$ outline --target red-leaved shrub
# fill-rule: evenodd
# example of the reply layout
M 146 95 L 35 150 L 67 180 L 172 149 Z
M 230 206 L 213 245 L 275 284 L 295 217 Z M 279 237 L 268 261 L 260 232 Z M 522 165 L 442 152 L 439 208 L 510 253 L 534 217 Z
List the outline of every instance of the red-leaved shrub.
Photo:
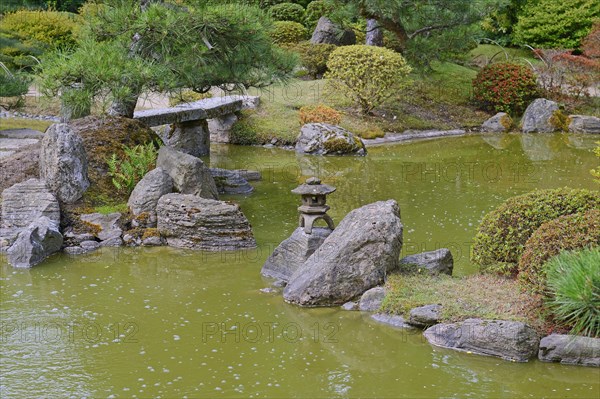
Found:
M 515 114 L 523 111 L 530 101 L 534 99 L 538 93 L 538 88 L 536 82 L 536 78 L 532 70 L 522 65 L 510 63 L 495 63 L 482 68 L 477 75 L 473 82 L 473 88 L 474 100 L 478 103 L 481 108 L 489 111 L 504 112 Z

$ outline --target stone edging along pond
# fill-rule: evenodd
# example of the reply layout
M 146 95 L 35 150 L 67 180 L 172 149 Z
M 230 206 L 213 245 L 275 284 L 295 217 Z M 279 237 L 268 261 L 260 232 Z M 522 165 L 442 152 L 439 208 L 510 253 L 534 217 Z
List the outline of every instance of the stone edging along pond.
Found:
M 385 282 L 387 273 L 398 269 L 417 268 L 424 274 L 443 274 L 452 275 L 454 261 L 451 252 L 446 248 L 405 257 L 398 261 L 402 245 L 403 226 L 399 216 L 399 207 L 396 201 L 389 200 L 369 204 L 352 211 L 344 217 L 334 230 L 327 228 L 315 228 L 315 234 L 305 232 L 301 225 L 275 249 L 263 266 L 261 273 L 265 277 L 275 279 L 272 287 L 283 287 L 282 294 L 286 302 L 303 307 L 333 307 L 341 305 L 343 310 L 356 310 L 364 312 L 379 312 L 386 296 Z M 443 322 L 442 305 L 431 304 L 412 309 L 408 321 L 399 315 L 375 313 L 370 316 L 373 320 L 402 329 L 424 328 L 423 336 L 434 346 L 481 355 L 493 356 L 520 363 L 536 357 L 543 361 L 585 366 L 600 367 L 600 339 L 569 335 L 554 334 L 543 338 L 532 326 L 520 321 L 471 318 L 454 323 Z M 279 289 L 265 288 L 264 293 L 278 293 Z
M 367 139 L 362 139 L 362 140 L 366 146 L 374 146 L 407 141 L 416 140 L 433 139 L 437 138 L 463 136 L 469 134 L 474 134 L 480 132 L 471 132 L 461 129 L 456 129 L 452 130 L 433 130 L 419 131 L 409 130 L 402 133 L 396 133 L 392 132 L 386 133 L 383 138 Z

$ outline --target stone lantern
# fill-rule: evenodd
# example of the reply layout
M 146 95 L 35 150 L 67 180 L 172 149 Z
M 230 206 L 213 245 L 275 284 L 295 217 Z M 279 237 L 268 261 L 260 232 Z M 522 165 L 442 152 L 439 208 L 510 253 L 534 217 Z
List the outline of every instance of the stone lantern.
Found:
M 291 191 L 292 193 L 301 195 L 302 199 L 302 204 L 298 209 L 300 213 L 299 222 L 301 227 L 303 227 L 306 234 L 311 234 L 314 223 L 319 219 L 323 219 L 331 230 L 335 229 L 332 218 L 325 213 L 331 208 L 326 203 L 326 196 L 336 190 L 336 188 L 328 185 L 322 184 L 320 180 L 315 177 L 311 177 L 303 184 Z

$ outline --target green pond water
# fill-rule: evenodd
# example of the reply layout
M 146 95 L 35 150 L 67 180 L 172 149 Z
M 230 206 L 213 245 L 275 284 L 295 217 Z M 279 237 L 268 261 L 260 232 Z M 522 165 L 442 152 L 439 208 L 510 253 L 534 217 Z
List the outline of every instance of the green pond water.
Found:
M 298 156 L 289 150 L 214 145 L 211 157 L 213 167 L 260 169 L 264 177 L 252 195 L 234 198 L 251 221 L 259 245 L 256 250 L 226 253 L 204 253 L 165 248 L 134 248 L 106 249 L 84 256 L 56 255 L 32 270 L 14 270 L 0 257 L 1 306 L 0 397 L 260 397 L 527 398 L 598 398 L 600 394 L 600 370 L 538 362 L 516 363 L 431 347 L 419 333 L 395 329 L 370 320 L 368 315 L 334 308 L 302 309 L 284 303 L 281 296 L 259 292 L 270 283 L 260 276 L 260 268 L 272 249 L 296 228 L 298 198 L 289 192 L 308 176 L 316 175 L 339 190 L 330 196 L 331 214 L 337 223 L 353 208 L 378 200 L 395 199 L 400 203 L 404 227 L 404 255 L 444 247 L 452 248 L 456 262 L 455 275 L 466 275 L 477 269 L 467 261 L 472 238 L 480 217 L 507 198 L 537 188 L 573 187 L 596 188 L 587 170 L 598 165 L 592 153 L 594 137 L 555 135 L 495 135 L 449 138 L 369 149 L 367 158 Z

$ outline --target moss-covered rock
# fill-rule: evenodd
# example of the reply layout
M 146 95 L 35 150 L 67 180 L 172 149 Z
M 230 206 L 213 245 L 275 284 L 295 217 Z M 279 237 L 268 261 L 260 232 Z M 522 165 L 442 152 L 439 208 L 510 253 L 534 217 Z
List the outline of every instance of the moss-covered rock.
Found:
M 366 155 L 366 149 L 364 144 L 361 139 L 350 132 L 338 126 L 332 125 L 325 123 L 310 123 L 303 126 L 297 140 L 296 147 L 296 152 L 318 155 Z
M 114 152 L 119 158 L 124 158 L 123 148 L 147 143 L 157 139 L 155 133 L 147 126 L 133 119 L 114 117 L 103 118 L 94 116 L 75 120 L 70 124 L 73 128 L 82 138 L 88 161 L 88 175 L 91 185 L 84 198 L 86 202 L 92 205 L 101 205 L 112 202 L 118 201 L 122 202 L 127 200 L 124 193 L 118 193 L 112 183 L 107 162 Z

